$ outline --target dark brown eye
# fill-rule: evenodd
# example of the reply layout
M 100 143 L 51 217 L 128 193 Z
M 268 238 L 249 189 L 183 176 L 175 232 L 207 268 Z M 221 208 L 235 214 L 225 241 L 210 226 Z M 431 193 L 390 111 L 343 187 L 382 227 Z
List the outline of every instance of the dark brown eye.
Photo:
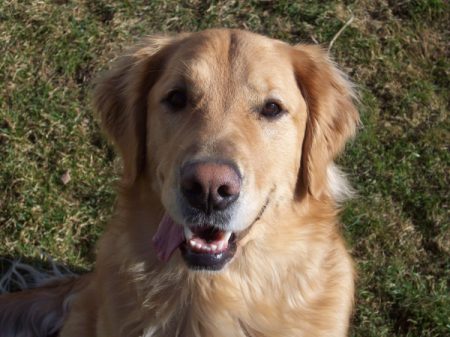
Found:
M 181 89 L 177 89 L 170 92 L 165 100 L 165 101 L 169 106 L 171 109 L 176 110 L 180 110 L 184 108 L 186 106 L 187 102 L 187 96 L 185 91 Z
M 261 115 L 262 115 L 267 118 L 275 118 L 280 116 L 283 111 L 279 104 L 273 101 L 267 101 L 261 111 Z

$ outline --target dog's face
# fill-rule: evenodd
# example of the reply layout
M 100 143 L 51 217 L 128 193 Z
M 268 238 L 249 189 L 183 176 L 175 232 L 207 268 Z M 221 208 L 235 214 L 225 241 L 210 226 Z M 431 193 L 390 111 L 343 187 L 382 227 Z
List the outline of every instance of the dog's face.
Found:
M 334 187 L 330 185 L 329 171 L 334 157 L 354 130 L 358 116 L 351 102 L 352 93 L 346 82 L 318 48 L 293 48 L 279 41 L 241 31 L 213 30 L 171 38 L 151 40 L 127 57 L 98 85 L 96 104 L 107 130 L 121 151 L 124 161 L 124 179 L 131 185 L 140 174 L 147 174 L 153 182 L 152 187 L 159 195 L 166 213 L 155 236 L 155 245 L 162 260 L 169 258 L 174 249 L 179 247 L 188 265 L 195 269 L 219 270 L 232 259 L 243 237 L 267 210 L 300 201 L 300 195 L 310 195 L 316 198 L 329 198 Z

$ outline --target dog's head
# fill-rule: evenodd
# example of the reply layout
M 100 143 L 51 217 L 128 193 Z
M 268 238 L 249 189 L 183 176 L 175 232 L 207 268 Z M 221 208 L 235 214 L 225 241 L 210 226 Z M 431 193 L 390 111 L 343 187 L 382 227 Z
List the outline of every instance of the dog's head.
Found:
M 166 211 L 154 239 L 160 259 L 168 259 L 175 248 L 179 247 L 187 264 L 194 269 L 221 269 L 233 256 L 243 236 L 270 209 L 289 207 L 308 198 L 332 202 L 341 190 L 332 159 L 342 150 L 347 139 L 354 134 L 359 116 L 353 104 L 354 94 L 349 83 L 320 47 L 303 45 L 290 46 L 282 42 L 247 32 L 232 30 L 210 30 L 204 32 L 167 37 L 150 38 L 118 60 L 112 70 L 98 81 L 94 101 L 104 128 L 119 150 L 124 162 L 123 184 L 132 186 L 143 174 L 149 178 Z

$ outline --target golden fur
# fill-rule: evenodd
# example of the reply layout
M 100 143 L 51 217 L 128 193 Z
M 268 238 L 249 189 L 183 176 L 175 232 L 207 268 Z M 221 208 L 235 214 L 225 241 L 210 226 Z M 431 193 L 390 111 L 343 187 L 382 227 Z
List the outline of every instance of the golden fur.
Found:
M 352 307 L 354 280 L 352 262 L 341 237 L 337 217 L 339 201 L 349 190 L 342 175 L 333 162 L 355 130 L 359 121 L 352 86 L 319 46 L 299 45 L 293 46 L 249 32 L 234 30 L 210 30 L 202 32 L 168 37 L 150 37 L 118 60 L 110 71 L 97 81 L 94 103 L 104 129 L 117 148 L 123 160 L 124 170 L 116 213 L 99 244 L 95 271 L 81 279 L 86 285 L 76 294 L 61 332 L 60 337 L 128 336 L 161 337 L 259 337 L 346 336 Z M 182 222 L 175 195 L 178 167 L 188 159 L 224 158 L 236 161 L 244 176 L 239 207 L 230 224 L 239 234 L 238 247 L 235 257 L 219 272 L 191 271 L 186 266 L 177 251 L 166 264 L 156 258 L 151 242 L 163 214 L 167 211 L 178 223 Z M 170 112 L 160 103 L 163 96 L 181 81 L 188 86 L 191 100 L 185 112 Z M 265 119 L 255 110 L 269 96 L 282 103 L 287 112 L 275 120 Z M 0 301 L 0 316 L 6 303 Z

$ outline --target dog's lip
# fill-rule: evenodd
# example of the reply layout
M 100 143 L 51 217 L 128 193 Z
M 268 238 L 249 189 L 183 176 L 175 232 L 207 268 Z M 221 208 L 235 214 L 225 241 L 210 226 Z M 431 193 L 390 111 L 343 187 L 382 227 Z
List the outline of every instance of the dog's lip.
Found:
M 203 238 L 197 236 L 197 238 L 193 232 L 190 239 L 187 239 L 179 245 L 182 256 L 189 268 L 196 270 L 208 270 L 217 271 L 221 269 L 232 259 L 236 252 L 237 248 L 236 235 L 232 232 L 228 232 L 222 231 L 223 237 L 217 240 L 213 240 L 209 242 Z M 201 242 L 200 246 L 196 246 L 196 242 Z M 218 243 L 223 245 L 219 247 Z M 213 248 L 210 246 L 217 246 Z

